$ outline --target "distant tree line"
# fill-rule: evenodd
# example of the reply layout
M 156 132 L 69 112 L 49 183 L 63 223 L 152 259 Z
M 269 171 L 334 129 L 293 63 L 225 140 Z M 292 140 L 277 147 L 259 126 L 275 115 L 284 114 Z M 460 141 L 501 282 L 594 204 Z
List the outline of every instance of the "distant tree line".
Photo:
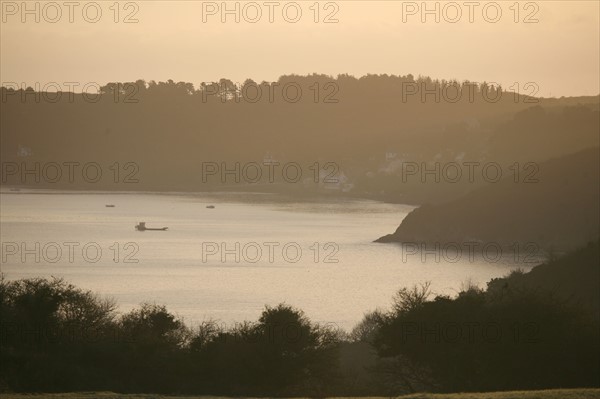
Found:
M 196 97 L 205 102 L 251 103 L 264 102 L 283 102 L 294 103 L 298 101 L 320 103 L 337 103 L 341 99 L 359 101 L 361 97 L 374 97 L 390 101 L 406 103 L 411 102 L 451 103 L 462 102 L 488 102 L 492 103 L 509 100 L 514 102 L 537 103 L 535 89 L 528 95 L 516 87 L 506 90 L 496 83 L 435 79 L 426 76 L 374 74 L 369 74 L 358 78 L 347 74 L 342 74 L 335 77 L 322 74 L 300 75 L 293 74 L 280 76 L 276 81 L 267 81 L 257 82 L 249 78 L 239 83 L 223 77 L 217 81 L 196 83 L 168 80 L 164 82 L 148 81 L 141 79 L 131 82 L 111 82 L 103 85 L 93 82 L 71 86 L 53 82 L 43 85 L 36 83 L 35 88 L 14 82 L 5 82 L 1 89 L 3 103 L 14 97 L 26 102 L 45 102 L 74 101 L 75 97 L 50 94 L 49 88 L 67 93 L 75 87 L 88 93 L 82 100 L 90 102 L 103 100 L 107 101 L 136 103 L 144 96 L 159 96 L 165 99 L 174 99 L 178 97 Z
M 516 162 L 537 162 L 598 145 L 598 97 L 547 99 L 528 96 L 526 90 L 505 89 L 495 84 L 438 80 L 414 75 L 368 75 L 357 78 L 349 75 L 283 75 L 274 82 L 256 82 L 250 79 L 238 83 L 224 77 L 216 82 L 134 81 L 92 85 L 87 88 L 92 94 L 52 93 L 43 91 L 45 86 L 29 88 L 16 84 L 0 88 L 0 155 L 4 163 L 33 163 L 96 162 L 104 166 L 134 162 L 139 168 L 137 184 L 116 184 L 107 175 L 98 183 L 75 182 L 39 183 L 10 176 L 1 184 L 59 188 L 109 190 L 201 191 L 221 188 L 225 185 L 213 179 L 206 183 L 202 181 L 202 162 L 233 163 L 261 162 L 268 156 L 281 163 L 297 162 L 303 165 L 335 163 L 354 186 L 351 194 L 420 203 L 424 198 L 449 199 L 474 188 L 468 184 L 405 184 L 394 174 L 389 162 L 414 162 L 491 161 L 506 165 Z M 280 177 L 275 184 L 260 184 L 259 190 L 282 191 L 295 194 L 308 191 L 302 184 L 285 184 Z M 394 160 L 387 159 L 387 154 L 397 154 Z

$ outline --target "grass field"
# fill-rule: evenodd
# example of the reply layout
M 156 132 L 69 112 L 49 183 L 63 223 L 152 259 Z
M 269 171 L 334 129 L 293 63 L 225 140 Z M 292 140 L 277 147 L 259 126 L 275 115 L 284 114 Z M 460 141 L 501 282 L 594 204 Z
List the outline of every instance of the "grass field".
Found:
M 567 389 L 562 390 L 522 391 L 479 393 L 436 394 L 427 394 L 429 393 L 407 395 L 398 397 L 396 399 L 600 399 L 600 389 Z M 57 399 L 61 398 L 70 399 L 91 399 L 95 398 L 108 399 L 166 399 L 170 398 L 183 399 L 226 399 L 222 397 L 200 396 L 169 396 L 149 394 L 117 394 L 109 392 L 83 392 L 79 393 L 41 394 L 0 394 L 1 399 L 35 399 L 48 398 Z M 376 397 L 363 397 L 360 399 L 381 399 Z

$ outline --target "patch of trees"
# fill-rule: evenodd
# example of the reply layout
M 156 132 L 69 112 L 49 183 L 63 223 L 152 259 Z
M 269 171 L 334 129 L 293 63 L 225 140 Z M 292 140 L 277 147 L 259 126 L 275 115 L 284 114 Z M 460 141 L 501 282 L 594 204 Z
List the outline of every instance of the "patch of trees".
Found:
M 486 291 L 467 284 L 455 298 L 432 295 L 428 284 L 399 290 L 389 311 L 378 310 L 367 314 L 350 334 L 311 322 L 300 310 L 284 304 L 265 308 L 258 320 L 225 328 L 214 322 L 206 322 L 194 328 L 188 327 L 163 306 L 146 304 L 120 316 L 115 310 L 115 304 L 57 279 L 32 279 L 0 282 L 1 352 L 0 390 L 23 392 L 107 391 L 242 396 L 311 396 L 392 395 L 422 391 L 486 391 L 600 386 L 600 341 L 597 308 L 582 307 L 580 300 L 588 302 L 592 294 L 597 302 L 598 280 L 579 287 L 574 300 L 573 283 L 587 281 L 598 275 L 598 247 L 597 243 L 536 268 L 530 273 L 516 272 L 505 278 L 491 280 Z M 559 287 L 563 269 L 574 265 L 581 275 Z
M 473 391 L 489 391 L 600 386 L 600 331 L 596 303 L 593 309 L 582 307 L 581 298 L 597 297 L 599 260 L 597 242 L 562 258 L 537 267 L 543 270 L 530 272 L 531 278 L 528 282 L 525 274 L 518 271 L 505 278 L 491 280 L 486 291 L 475 286 L 467 286 L 454 298 L 432 295 L 428 284 L 400 290 L 394 300 L 392 309 L 388 312 L 378 311 L 370 313 L 355 331 L 362 339 L 373 344 L 386 362 L 387 370 L 410 389 L 450 392 Z M 564 284 L 540 285 L 562 268 L 566 274 L 575 265 L 582 274 L 570 280 L 580 280 L 596 278 L 593 283 L 575 289 L 570 282 Z
M 257 322 L 248 322 L 226 329 L 212 322 L 205 323 L 192 330 L 162 306 L 146 304 L 121 316 L 116 315 L 114 303 L 100 298 L 58 279 L 37 279 L 2 281 L 0 287 L 0 313 L 2 324 L 0 385 L 4 390 L 52 392 L 103 390 L 126 392 L 210 393 L 228 395 L 279 395 L 311 392 L 316 394 L 325 388 L 336 372 L 336 350 L 339 340 L 336 330 L 312 323 L 301 311 L 285 305 L 266 308 Z
M 107 168 L 117 162 L 123 165 L 131 161 L 139 166 L 138 183 L 126 185 L 126 190 L 204 190 L 223 185 L 218 182 L 202 183 L 202 162 L 262 162 L 267 153 L 280 163 L 297 162 L 306 165 L 333 162 L 355 183 L 357 191 L 368 192 L 418 191 L 419 186 L 409 188 L 396 182 L 374 181 L 368 176 L 377 175 L 388 153 L 398 153 L 398 160 L 420 162 L 435 159 L 446 162 L 463 155 L 465 160 L 479 160 L 494 142 L 498 145 L 498 156 L 506 156 L 505 146 L 527 146 L 519 156 L 526 156 L 537 147 L 524 140 L 522 133 L 515 137 L 504 134 L 490 141 L 495 127 L 515 113 L 537 105 L 564 106 L 598 102 L 598 97 L 567 99 L 541 99 L 515 94 L 493 84 L 437 80 L 426 77 L 383 75 L 368 75 L 358 78 L 347 75 L 331 76 L 314 74 L 305 76 L 293 75 L 282 76 L 275 82 L 255 82 L 250 79 L 237 83 L 225 78 L 195 85 L 189 82 L 156 82 L 152 81 L 118 82 L 88 87 L 92 94 L 52 93 L 17 87 L 1 87 L 0 152 L 4 162 L 33 163 L 96 162 Z M 574 111 L 564 123 L 542 122 L 530 127 L 525 117 L 523 131 L 543 132 L 548 125 L 553 126 L 558 141 L 541 134 L 542 142 L 554 152 L 568 136 L 570 123 L 581 132 L 582 140 L 570 140 L 583 148 L 598 138 L 589 122 L 596 114 Z M 125 185 L 115 183 L 107 171 L 103 180 L 92 184 L 82 181 L 56 183 L 10 180 L 1 183 L 63 188 L 123 190 Z M 285 190 L 299 189 L 300 184 L 286 184 Z M 534 140 L 539 145 L 539 133 Z

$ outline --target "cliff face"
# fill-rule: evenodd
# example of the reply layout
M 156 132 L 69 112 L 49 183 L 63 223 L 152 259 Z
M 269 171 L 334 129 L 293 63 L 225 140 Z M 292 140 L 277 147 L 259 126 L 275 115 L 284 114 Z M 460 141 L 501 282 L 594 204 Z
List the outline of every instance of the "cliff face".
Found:
M 507 247 L 516 242 L 523 243 L 534 242 L 542 248 L 564 250 L 575 248 L 598 237 L 599 229 L 599 148 L 592 148 L 574 154 L 540 163 L 536 177 L 538 181 L 533 183 L 515 182 L 513 175 L 478 189 L 456 200 L 433 206 L 424 205 L 409 214 L 394 233 L 380 238 L 376 242 L 458 243 L 470 241 L 493 242 Z

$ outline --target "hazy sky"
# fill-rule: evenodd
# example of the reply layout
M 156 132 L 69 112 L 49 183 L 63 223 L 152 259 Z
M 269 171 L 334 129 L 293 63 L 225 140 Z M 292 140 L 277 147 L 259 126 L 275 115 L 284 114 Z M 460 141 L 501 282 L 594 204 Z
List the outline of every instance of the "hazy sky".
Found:
M 423 2 L 381 1 L 323 1 L 314 6 L 315 1 L 277 2 L 258 1 L 254 3 L 227 1 L 227 7 L 233 10 L 238 3 L 240 23 L 233 13 L 222 23 L 222 2 L 186 1 L 121 1 L 116 8 L 113 1 L 76 2 L 71 6 L 60 0 L 55 3 L 28 1 L 27 6 L 33 13 L 24 15 L 21 1 L 2 1 L 0 81 L 7 82 L 47 83 L 86 82 L 132 81 L 138 79 L 187 81 L 195 84 L 217 80 L 224 77 L 240 82 L 249 77 L 258 81 L 273 81 L 283 74 L 323 73 L 333 75 L 344 73 L 360 76 L 369 73 L 428 75 L 435 78 L 496 82 L 508 87 L 517 82 L 522 87 L 528 82 L 536 82 L 541 96 L 597 95 L 600 91 L 600 20 L 599 1 L 523 1 L 514 6 L 515 1 L 473 2 L 438 2 L 440 22 L 435 22 L 436 14 L 422 15 Z M 139 22 L 123 23 L 124 18 L 130 14 Z M 257 23 L 252 23 L 259 8 L 262 15 Z M 437 2 L 428 1 L 426 6 L 433 11 Z M 323 23 L 328 15 L 336 23 Z M 40 20 L 36 23 L 36 2 Z M 268 22 L 271 10 L 274 22 Z M 96 17 L 97 8 L 101 10 L 101 16 Z M 296 18 L 297 9 L 303 14 Z M 71 10 L 73 22 L 69 22 Z

